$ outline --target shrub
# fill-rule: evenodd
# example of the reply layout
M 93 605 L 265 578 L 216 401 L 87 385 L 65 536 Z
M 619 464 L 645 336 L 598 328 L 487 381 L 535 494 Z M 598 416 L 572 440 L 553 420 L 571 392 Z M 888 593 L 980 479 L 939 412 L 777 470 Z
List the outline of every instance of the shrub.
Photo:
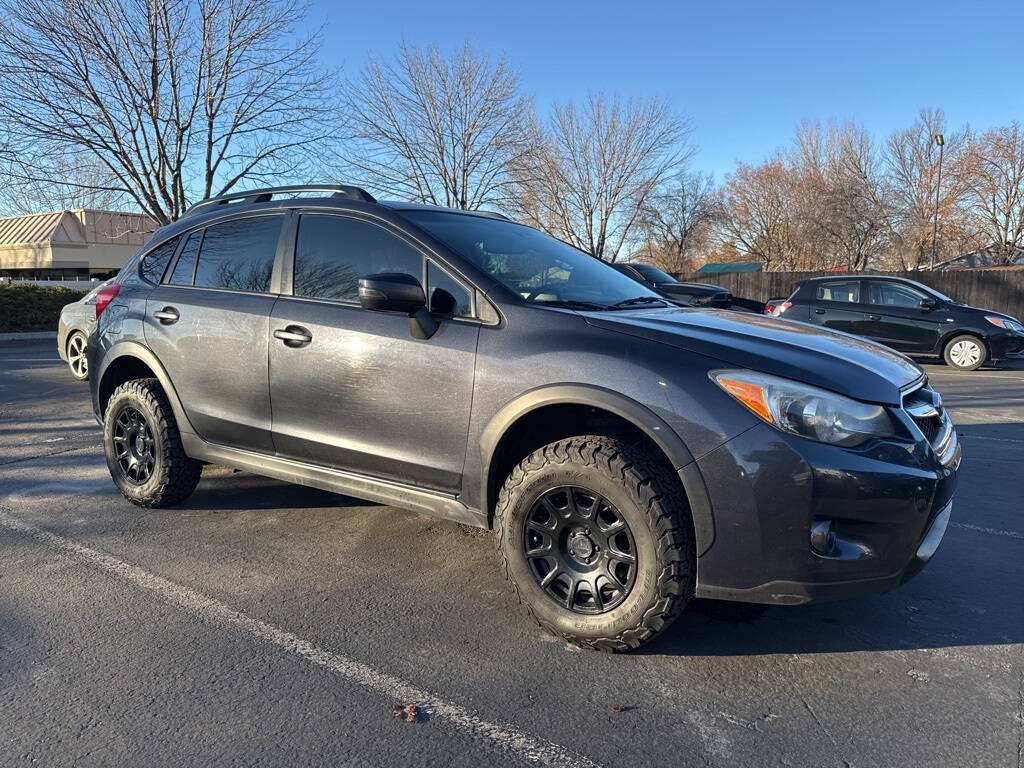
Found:
M 0 332 L 9 331 L 56 330 L 59 314 L 63 306 L 84 296 L 84 292 L 76 292 L 63 287 L 44 287 L 32 284 L 0 284 Z

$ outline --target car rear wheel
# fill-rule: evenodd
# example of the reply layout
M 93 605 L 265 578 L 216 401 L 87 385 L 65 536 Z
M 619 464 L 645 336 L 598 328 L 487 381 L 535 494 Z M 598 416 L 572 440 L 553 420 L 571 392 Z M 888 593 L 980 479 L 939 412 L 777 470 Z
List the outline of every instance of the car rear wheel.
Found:
M 541 627 L 575 644 L 611 652 L 639 647 L 663 631 L 683 610 L 694 591 L 695 551 L 691 516 L 681 486 L 669 467 L 651 458 L 650 450 L 607 436 L 578 436 L 551 443 L 524 458 L 509 475 L 499 494 L 495 512 L 499 556 L 510 584 L 526 611 Z
M 984 343 L 976 337 L 969 335 L 960 335 L 950 340 L 946 345 L 943 356 L 947 365 L 961 370 L 972 371 L 980 367 L 986 360 L 987 352 Z
M 72 376 L 76 379 L 81 381 L 88 380 L 87 339 L 83 332 L 75 331 L 70 336 L 67 342 L 66 350 L 68 363 Z
M 123 495 L 134 504 L 145 507 L 161 507 L 176 504 L 191 495 L 200 479 L 203 464 L 185 455 L 172 409 L 156 378 L 126 381 L 113 392 L 104 415 L 104 449 L 108 468 L 115 483 Z

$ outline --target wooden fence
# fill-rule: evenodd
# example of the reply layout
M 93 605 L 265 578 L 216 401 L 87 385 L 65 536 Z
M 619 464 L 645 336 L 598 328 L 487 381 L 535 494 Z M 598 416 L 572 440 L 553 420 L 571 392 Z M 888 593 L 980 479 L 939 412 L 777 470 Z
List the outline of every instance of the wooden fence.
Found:
M 1019 319 L 1024 318 L 1024 270 L 960 270 L 937 272 L 895 272 L 886 274 L 915 280 L 959 301 L 977 307 L 1008 314 Z M 747 272 L 704 275 L 688 273 L 676 275 L 680 280 L 713 283 L 727 287 L 734 296 L 761 301 L 790 295 L 799 280 L 830 274 L 821 272 Z M 830 275 L 840 280 L 844 275 Z

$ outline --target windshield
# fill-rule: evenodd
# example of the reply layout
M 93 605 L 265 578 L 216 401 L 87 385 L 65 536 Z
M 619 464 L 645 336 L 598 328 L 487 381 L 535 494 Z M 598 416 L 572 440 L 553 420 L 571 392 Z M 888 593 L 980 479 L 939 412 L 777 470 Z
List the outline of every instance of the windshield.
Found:
M 651 282 L 658 284 L 663 283 L 675 283 L 677 280 L 667 273 L 653 266 L 645 264 L 631 264 L 636 270 L 642 274 L 644 278 Z
M 630 307 L 648 304 L 667 304 L 653 292 L 612 268 L 608 264 L 569 245 L 529 227 L 507 221 L 439 211 L 406 210 L 402 215 L 426 231 L 442 243 L 530 303 L 585 309 L 619 308 L 626 301 Z

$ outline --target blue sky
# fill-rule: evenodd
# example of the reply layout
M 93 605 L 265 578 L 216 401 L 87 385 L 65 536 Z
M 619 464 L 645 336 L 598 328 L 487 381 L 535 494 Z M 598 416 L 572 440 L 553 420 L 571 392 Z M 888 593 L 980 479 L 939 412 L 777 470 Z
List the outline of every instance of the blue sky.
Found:
M 1024 118 L 1024 74 L 1017 45 L 1024 22 L 1024 2 L 792 2 L 766 0 L 760 3 L 616 2 L 456 2 L 392 0 L 384 3 L 312 1 L 310 22 L 324 22 L 324 62 L 354 74 L 369 54 L 392 55 L 403 35 L 410 43 L 453 49 L 466 39 L 494 56 L 504 52 L 521 71 L 524 87 L 542 110 L 554 100 L 577 98 L 597 89 L 641 96 L 662 95 L 691 120 L 699 151 L 693 165 L 722 177 L 738 160 L 757 162 L 789 141 L 800 120 L 854 119 L 880 137 L 912 123 L 921 106 L 942 107 L 951 125 L 983 128 Z

